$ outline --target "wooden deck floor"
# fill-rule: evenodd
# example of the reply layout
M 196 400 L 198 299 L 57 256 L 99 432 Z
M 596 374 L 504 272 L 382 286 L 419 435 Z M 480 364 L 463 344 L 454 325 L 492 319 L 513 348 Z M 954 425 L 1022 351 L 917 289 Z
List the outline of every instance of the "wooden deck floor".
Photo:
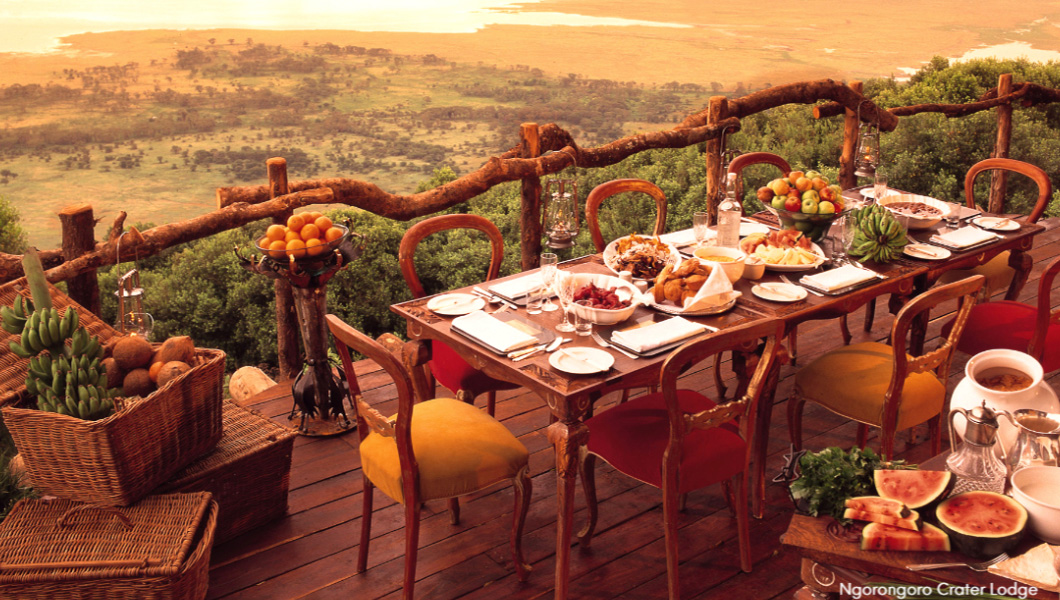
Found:
M 403 557 L 403 515 L 399 507 L 377 491 L 368 572 L 353 574 L 360 528 L 361 490 L 357 433 L 338 438 L 296 438 L 287 516 L 213 549 L 209 597 L 226 599 L 355 598 L 359 600 L 400 598 Z M 555 510 L 554 456 L 545 434 L 548 410 L 536 396 L 518 390 L 500 394 L 496 415 L 530 449 L 534 488 L 523 548 L 534 570 L 528 582 L 517 581 L 510 559 L 507 537 L 511 522 L 512 489 L 504 486 L 462 499 L 461 524 L 450 525 L 444 502 L 428 503 L 422 520 L 416 596 L 423 599 L 526 599 L 552 596 L 554 574 Z M 739 571 L 735 525 L 718 486 L 691 493 L 681 521 L 681 571 L 683 599 L 724 597 L 728 600 L 786 598 L 800 585 L 798 555 L 778 543 L 793 511 L 783 485 L 769 485 L 764 519 L 751 521 L 754 571 L 748 575 Z M 571 598 L 643 599 L 667 597 L 660 492 L 600 466 L 597 476 L 601 517 L 591 550 L 573 549 L 571 564 Z M 803 422 L 807 448 L 853 444 L 855 426 L 820 409 L 808 408 Z M 780 469 L 788 445 L 784 406 L 796 368 L 783 367 L 772 422 L 767 470 L 770 476 Z M 385 413 L 395 410 L 393 386 L 372 362 L 356 365 L 367 400 Z M 1060 222 L 1054 219 L 1031 252 L 1037 264 L 1021 299 L 1034 302 L 1041 269 L 1060 253 Z M 837 345 L 838 325 L 822 320 L 800 326 L 799 351 L 804 360 Z M 255 398 L 255 408 L 282 423 L 291 405 L 289 387 L 282 385 Z M 873 332 L 861 332 L 861 310 L 851 319 L 856 341 L 884 338 L 893 320 L 881 303 Z M 923 427 L 914 441 L 902 434 L 896 452 L 913 463 L 930 457 Z M 960 381 L 966 356 L 957 354 L 950 380 L 950 390 Z M 709 371 L 687 374 L 689 385 L 708 388 Z M 935 338 L 943 318 L 934 322 L 927 339 Z M 584 508 L 575 514 L 576 527 L 584 522 Z M 1048 381 L 1060 391 L 1060 373 Z M 604 408 L 617 398 L 607 397 Z

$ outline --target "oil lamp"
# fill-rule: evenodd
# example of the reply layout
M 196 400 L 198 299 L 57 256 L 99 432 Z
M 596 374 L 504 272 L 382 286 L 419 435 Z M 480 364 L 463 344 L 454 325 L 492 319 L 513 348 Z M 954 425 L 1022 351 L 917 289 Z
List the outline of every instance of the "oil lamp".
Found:
M 544 221 L 543 228 L 548 239 L 547 246 L 554 249 L 568 248 L 572 246 L 579 231 L 579 202 L 576 179 L 554 178 L 546 182 L 544 197 Z
M 124 334 L 139 335 L 149 339 L 154 323 L 153 317 L 143 309 L 143 289 L 141 285 L 139 272 L 137 268 L 138 253 L 134 256 L 133 267 L 118 278 L 118 288 L 115 294 L 118 301 L 118 322 L 120 331 Z M 120 261 L 120 249 L 121 239 L 126 233 L 122 233 L 117 242 L 117 260 Z
M 860 104 L 858 111 L 859 126 L 857 154 L 855 160 L 855 175 L 859 177 L 873 177 L 877 168 L 881 161 L 880 148 L 880 135 L 878 119 L 873 123 L 860 122 Z

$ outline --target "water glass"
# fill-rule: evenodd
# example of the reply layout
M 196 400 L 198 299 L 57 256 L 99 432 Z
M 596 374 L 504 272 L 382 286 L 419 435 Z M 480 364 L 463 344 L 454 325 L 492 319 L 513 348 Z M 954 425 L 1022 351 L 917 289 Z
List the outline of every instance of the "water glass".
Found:
M 590 336 L 592 332 L 592 327 L 593 323 L 589 317 L 589 312 L 592 308 L 592 300 L 580 300 L 574 303 L 576 306 L 573 312 L 574 316 L 574 327 L 575 331 L 578 336 Z M 578 307 L 582 308 L 579 311 Z
M 556 330 L 569 333 L 575 331 L 574 326 L 568 319 L 568 313 L 573 299 L 574 291 L 574 275 L 567 273 L 557 273 L 555 280 L 555 286 L 557 295 L 563 314 L 563 321 L 556 326 Z
M 693 231 L 696 242 L 696 246 L 700 247 L 706 238 L 709 231 L 709 213 L 705 212 L 693 212 Z
M 949 212 L 944 215 L 944 219 L 947 227 L 952 230 L 958 229 L 960 225 L 960 207 L 954 204 Z
M 540 257 L 540 268 L 539 275 L 544 286 L 540 293 L 541 296 L 544 300 L 542 307 L 543 311 L 549 312 L 557 310 L 557 306 L 551 301 L 552 291 L 556 277 L 558 261 L 558 256 L 554 253 L 542 253 Z
M 537 290 L 530 292 L 527 297 L 526 312 L 532 315 L 541 314 L 543 310 L 543 299 L 546 293 L 546 288 L 541 288 Z
M 874 199 L 877 204 L 880 200 L 887 195 L 888 189 L 888 176 L 878 167 L 875 172 L 874 181 Z

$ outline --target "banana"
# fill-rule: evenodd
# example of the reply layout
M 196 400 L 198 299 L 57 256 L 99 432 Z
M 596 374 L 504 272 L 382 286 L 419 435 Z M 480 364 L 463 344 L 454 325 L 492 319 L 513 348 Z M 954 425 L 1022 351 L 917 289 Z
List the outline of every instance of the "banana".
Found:
M 49 348 L 53 347 L 54 343 L 50 330 L 50 311 L 44 310 L 41 317 L 40 322 L 37 328 L 39 338 L 44 347 Z
M 70 414 L 67 409 L 66 406 L 61 404 L 57 404 L 55 412 L 60 413 L 58 414 L 68 415 Z
M 92 397 L 88 403 L 89 404 L 90 414 L 94 416 L 98 415 L 101 411 L 101 403 L 98 397 Z
M 65 405 L 69 412 L 67 413 L 73 416 L 78 416 L 78 411 L 77 404 L 73 397 L 72 393 L 68 390 L 65 396 Z
M 74 331 L 72 336 L 71 351 L 73 356 L 83 353 L 85 342 L 84 335 L 85 331 L 83 328 L 79 328 Z
M 28 333 L 24 332 L 24 336 L 28 339 L 28 349 L 35 354 L 40 352 L 45 348 L 39 335 L 39 324 L 37 328 L 31 327 L 27 327 Z
M 73 314 L 77 313 L 72 307 L 68 307 L 59 324 L 59 333 L 63 340 L 64 340 L 70 337 L 73 331 L 71 325 L 73 321 Z
M 39 359 L 39 363 L 41 367 L 41 373 L 48 374 L 50 375 L 51 371 L 51 366 L 53 362 L 50 354 L 41 354 Z
M 83 385 L 79 385 L 77 388 L 78 398 L 79 402 L 87 403 L 91 399 L 87 387 Z
M 98 382 L 97 380 L 96 385 L 101 391 L 101 393 L 105 393 L 108 388 L 107 374 L 104 372 L 99 375 Z
M 37 384 L 37 378 L 31 374 L 26 377 L 25 383 L 26 391 L 32 395 L 36 395 L 38 392 L 36 382 Z
M 52 342 L 49 346 L 56 346 L 62 344 L 65 340 L 65 336 L 60 336 L 60 329 L 61 321 L 57 311 L 54 307 L 50 309 L 50 317 L 48 321 L 49 334 Z
M 12 308 L 7 306 L 0 307 L 0 326 L 9 333 L 16 335 L 21 333 L 25 324 L 25 319 L 17 316 Z

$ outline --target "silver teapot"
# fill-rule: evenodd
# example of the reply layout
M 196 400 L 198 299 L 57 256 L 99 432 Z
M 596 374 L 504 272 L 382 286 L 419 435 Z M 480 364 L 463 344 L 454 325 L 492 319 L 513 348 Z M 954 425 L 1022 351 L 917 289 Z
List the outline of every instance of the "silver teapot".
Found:
M 1060 414 L 1050 413 L 1035 409 L 1021 409 L 1014 411 L 999 411 L 1017 428 L 1017 438 L 1007 453 L 1006 463 L 1012 471 L 1031 465 L 1060 466 Z

